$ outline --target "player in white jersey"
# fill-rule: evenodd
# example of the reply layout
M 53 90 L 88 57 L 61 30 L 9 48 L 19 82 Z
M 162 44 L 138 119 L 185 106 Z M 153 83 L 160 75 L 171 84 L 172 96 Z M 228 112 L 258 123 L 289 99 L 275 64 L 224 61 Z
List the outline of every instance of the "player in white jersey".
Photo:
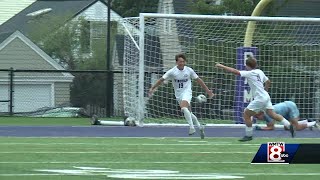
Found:
M 294 136 L 294 129 L 290 122 L 280 115 L 274 112 L 270 97 L 267 91 L 271 83 L 271 82 L 261 69 L 257 69 L 257 63 L 256 59 L 252 57 L 248 57 L 246 61 L 246 67 L 247 71 L 240 71 L 236 69 L 217 63 L 216 67 L 223 69 L 226 71 L 246 78 L 250 87 L 254 100 L 245 108 L 243 116 L 246 126 L 246 130 L 245 128 L 246 135 L 238 141 L 248 141 L 252 140 L 253 129 L 252 126 L 252 116 L 256 115 L 259 111 L 264 111 L 272 118 L 280 122 L 285 126 L 290 129 L 291 135 Z
M 186 58 L 184 54 L 179 54 L 175 56 L 176 66 L 169 70 L 150 88 L 149 93 L 149 97 L 153 94 L 157 87 L 161 85 L 165 80 L 172 80 L 173 88 L 174 86 L 175 96 L 180 106 L 182 112 L 190 127 L 189 131 L 189 135 L 193 135 L 196 131 L 194 127 L 194 123 L 199 128 L 201 137 L 203 140 L 204 136 L 204 127 L 200 125 L 200 124 L 197 118 L 191 111 L 190 103 L 192 98 L 192 84 L 191 79 L 195 79 L 198 84 L 205 90 L 211 99 L 214 95 L 208 88 L 201 78 L 196 74 L 192 68 L 186 66 Z

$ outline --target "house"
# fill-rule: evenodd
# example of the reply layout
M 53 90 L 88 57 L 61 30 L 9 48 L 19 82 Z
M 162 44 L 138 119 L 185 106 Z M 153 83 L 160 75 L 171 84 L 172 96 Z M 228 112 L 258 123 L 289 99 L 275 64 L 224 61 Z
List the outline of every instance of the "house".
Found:
M 28 38 L 33 31 L 33 29 L 35 24 L 46 23 L 51 27 L 56 27 L 48 29 L 48 33 L 54 33 L 55 31 L 69 22 L 76 22 L 80 20 L 84 20 L 85 26 L 86 35 L 85 42 L 79 43 L 79 47 L 73 49 L 74 54 L 80 57 L 91 57 L 97 43 L 103 41 L 105 43 L 107 26 L 107 16 L 108 8 L 106 2 L 102 0 L 38 0 L 4 23 L 0 27 L 0 33 L 12 32 L 18 30 Z M 119 34 L 115 40 L 113 46 L 113 66 L 113 70 L 122 70 L 124 39 L 123 35 Z M 122 109 L 123 106 L 122 93 L 114 93 L 114 110 L 117 115 L 123 114 Z M 124 23 L 122 17 L 118 15 L 115 11 L 111 10 L 111 24 L 116 26 L 119 32 L 123 30 L 122 23 Z M 122 88 L 122 74 L 116 73 L 118 74 L 114 74 L 114 92 L 119 92 Z M 62 16 L 63 20 L 57 21 L 50 21 L 51 19 Z M 136 28 L 129 24 L 130 29 L 138 30 Z M 81 39 L 81 31 L 76 38 Z M 37 42 L 38 44 L 42 43 Z
M 14 88 L 14 96 L 13 100 L 14 112 L 27 112 L 34 111 L 40 108 L 47 107 L 55 107 L 69 102 L 70 98 L 70 84 L 74 77 L 69 73 L 47 73 L 15 72 L 13 80 Z M 0 63 L 1 69 L 8 69 L 12 68 L 16 69 L 33 70 L 39 70 L 43 69 L 50 70 L 64 70 L 59 64 L 50 57 L 29 39 L 20 32 L 16 31 L 12 33 L 4 33 L 0 34 Z M 0 94 L 1 100 L 9 100 L 9 72 L 2 71 L 0 74 Z M 8 102 L 0 102 L 0 112 L 8 112 Z
M 27 7 L 31 4 L 37 0 L 1 0 L 0 3 L 0 25 L 2 24 L 21 11 Z
M 26 35 L 28 38 L 34 29 L 35 25 L 43 23 L 44 24 L 48 24 L 49 27 L 53 27 L 56 29 L 47 29 L 48 33 L 52 33 L 52 31 L 56 31 L 59 27 L 64 26 L 67 22 L 72 21 L 77 21 L 81 16 L 86 22 L 85 27 L 90 33 L 86 43 L 83 43 L 89 46 L 81 49 L 89 50 L 86 52 L 77 52 L 75 53 L 90 54 L 93 47 L 93 44 L 96 39 L 106 39 L 107 17 L 107 7 L 106 3 L 102 0 L 38 0 L 4 23 L 0 27 L 0 32 L 9 32 L 17 30 Z M 115 21 L 121 23 L 122 17 L 115 12 L 111 10 L 111 21 Z M 51 21 L 55 18 L 59 18 L 64 19 L 59 21 Z

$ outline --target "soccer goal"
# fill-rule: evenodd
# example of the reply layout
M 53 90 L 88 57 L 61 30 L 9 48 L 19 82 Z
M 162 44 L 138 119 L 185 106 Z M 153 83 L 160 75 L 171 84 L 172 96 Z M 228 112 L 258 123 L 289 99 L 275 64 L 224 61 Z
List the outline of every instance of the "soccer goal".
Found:
M 125 105 L 124 109 L 127 116 L 132 116 L 140 120 L 148 118 L 156 118 L 169 122 L 173 119 L 181 118 L 181 113 L 174 96 L 171 82 L 165 82 L 155 93 L 152 97 L 148 97 L 148 91 L 152 84 L 168 70 L 175 65 L 175 55 L 181 52 L 185 53 L 187 60 L 187 65 L 194 69 L 217 96 L 204 103 L 196 103 L 192 101 L 192 110 L 201 120 L 229 120 L 235 123 L 242 123 L 242 111 L 252 99 L 249 87 L 244 79 L 223 72 L 214 66 L 218 62 L 240 69 L 245 69 L 245 60 L 248 55 L 256 56 L 259 66 L 271 80 L 272 85 L 269 91 L 273 104 L 288 100 L 294 101 L 298 107 L 302 118 L 320 118 L 320 18 L 259 17 L 192 15 L 164 14 L 142 13 L 139 18 L 130 19 L 126 22 L 135 28 L 127 29 L 124 44 L 123 81 L 124 85 L 123 92 Z M 193 97 L 205 93 L 198 84 L 193 83 Z

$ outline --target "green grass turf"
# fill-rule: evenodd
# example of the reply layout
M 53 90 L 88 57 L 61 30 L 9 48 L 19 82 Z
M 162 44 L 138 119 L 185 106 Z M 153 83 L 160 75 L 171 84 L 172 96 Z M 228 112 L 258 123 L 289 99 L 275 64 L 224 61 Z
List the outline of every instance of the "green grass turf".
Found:
M 42 118 L 36 117 L 38 118 L 30 117 L 0 117 L 0 125 L 5 126 L 78 126 L 89 125 L 89 118 Z
M 197 138 L 24 138 L 4 137 L 0 139 L 0 180 L 24 179 L 29 180 L 38 180 L 42 179 L 63 180 L 91 179 L 95 180 L 106 179 L 117 179 L 109 177 L 118 170 L 118 174 L 124 175 L 137 170 L 157 170 L 180 171 L 176 174 L 187 173 L 190 175 L 212 174 L 213 173 L 238 176 L 251 180 L 256 179 L 263 179 L 281 180 L 286 179 L 295 180 L 318 179 L 320 175 L 319 169 L 320 165 L 296 165 L 292 164 L 288 165 L 251 165 L 250 163 L 261 143 L 273 141 L 283 141 L 287 143 L 318 143 L 320 138 L 308 139 L 292 139 L 278 138 L 274 139 L 264 138 L 257 138 L 250 142 L 243 143 L 239 143 L 236 138 L 208 138 L 204 140 Z M 40 172 L 35 170 L 40 169 L 79 170 L 73 166 L 82 167 L 88 167 L 111 168 L 108 172 L 94 172 L 83 174 L 70 175 L 51 172 Z M 299 173 L 291 175 L 289 173 Z M 157 173 L 151 173 L 152 176 Z M 309 173 L 315 173 L 313 176 Z
M 0 126 L 3 125 L 7 126 L 10 125 L 14 126 L 18 125 L 19 126 L 85 126 L 90 125 L 89 120 L 89 118 L 57 118 L 49 117 L 51 118 L 31 117 L 0 117 Z M 168 119 L 154 118 L 150 118 L 143 121 L 146 123 L 161 123 L 159 124 L 167 123 L 171 123 L 186 124 L 186 123 L 185 119 L 179 118 L 181 119 Z M 230 120 L 223 120 L 203 119 L 205 120 L 200 120 L 201 123 L 212 124 L 231 124 L 234 122 Z M 119 117 L 115 117 L 111 118 L 98 118 L 102 120 L 113 121 L 122 121 L 123 119 Z

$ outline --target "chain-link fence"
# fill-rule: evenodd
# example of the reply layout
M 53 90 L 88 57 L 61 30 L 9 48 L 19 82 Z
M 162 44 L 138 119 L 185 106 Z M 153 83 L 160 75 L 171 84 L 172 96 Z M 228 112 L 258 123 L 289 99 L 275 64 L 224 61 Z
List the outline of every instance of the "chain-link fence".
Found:
M 2 69 L 0 83 L 0 111 L 1 115 L 15 115 L 22 116 L 45 117 L 88 117 L 95 114 L 100 117 L 123 116 L 123 112 L 122 93 L 121 89 L 122 83 L 122 76 L 121 72 L 112 72 L 113 80 L 113 86 L 110 90 L 110 82 L 108 82 L 108 71 L 100 70 L 75 71 L 59 70 L 32 70 Z

